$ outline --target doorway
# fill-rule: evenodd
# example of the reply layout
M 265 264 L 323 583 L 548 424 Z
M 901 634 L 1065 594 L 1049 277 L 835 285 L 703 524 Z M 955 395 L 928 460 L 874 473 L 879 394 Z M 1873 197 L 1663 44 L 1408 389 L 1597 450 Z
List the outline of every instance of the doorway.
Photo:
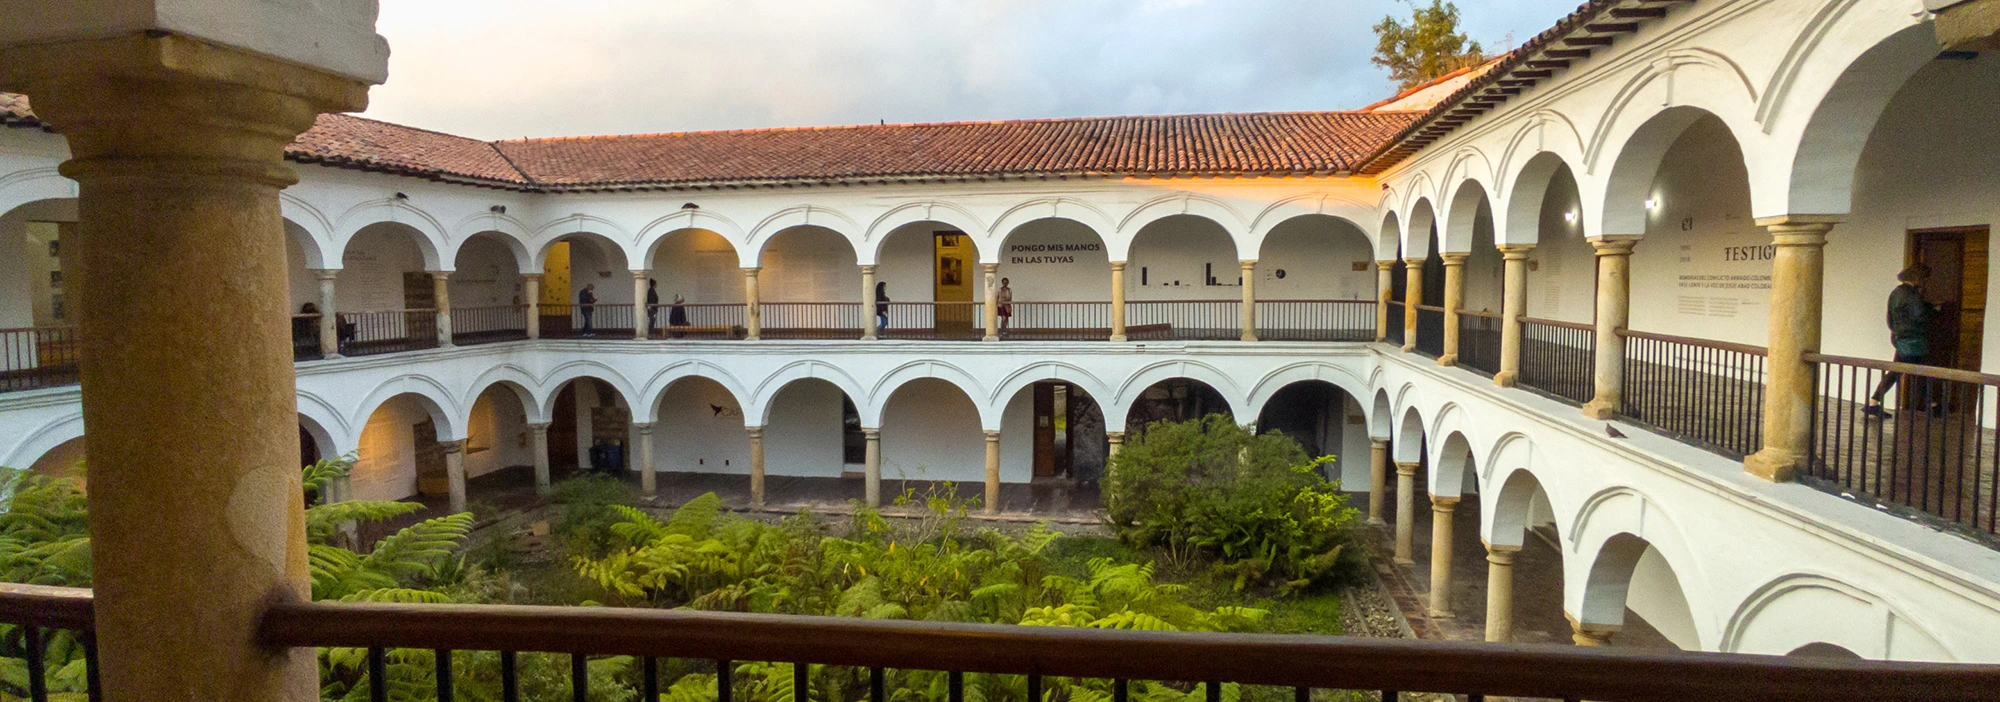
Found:
M 969 237 L 959 231 L 944 231 L 934 233 L 935 269 L 934 294 L 934 324 L 938 337 L 966 336 L 973 332 L 974 288 L 972 271 L 976 268 L 976 254 Z
M 1075 389 L 1067 383 L 1055 382 L 1039 382 L 1034 385 L 1034 409 L 1033 440 L 1034 449 L 1033 478 L 1069 477 L 1073 474 L 1074 444 L 1070 435 L 1072 426 L 1070 411 Z
M 540 332 L 544 337 L 557 338 L 568 337 L 572 327 L 570 300 L 572 281 L 570 259 L 570 242 L 562 241 L 551 245 L 545 259 L 543 278 L 538 299 Z
M 413 426 L 413 449 L 414 465 L 417 478 L 417 491 L 420 495 L 431 496 L 445 495 L 449 493 L 449 478 L 446 465 L 444 445 L 437 440 L 436 426 L 433 420 L 427 419 Z
M 1907 263 L 1925 265 L 1932 271 L 1921 292 L 1925 299 L 1939 306 L 1941 312 L 1933 329 L 1930 356 L 1924 361 L 1927 365 L 1971 371 L 1981 371 L 1989 237 L 1989 229 L 1984 226 L 1938 229 L 1912 230 L 1907 233 Z

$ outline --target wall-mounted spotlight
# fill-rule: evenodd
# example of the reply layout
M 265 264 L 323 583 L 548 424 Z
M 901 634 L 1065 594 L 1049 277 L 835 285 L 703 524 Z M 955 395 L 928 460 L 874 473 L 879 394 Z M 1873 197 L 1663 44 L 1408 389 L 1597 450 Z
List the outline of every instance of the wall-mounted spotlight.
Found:
M 680 209 L 685 210 L 696 210 L 700 208 L 696 203 L 689 202 L 682 205 Z
M 505 205 L 494 205 L 489 208 L 489 212 L 495 214 L 504 215 L 507 211 Z
M 1566 223 L 1573 224 L 1577 221 L 1577 213 L 1574 211 L 1566 211 L 1563 216 Z
M 1651 211 L 1657 210 L 1659 203 L 1657 198 L 1647 198 L 1643 203 L 1646 210 Z
M 409 196 L 402 192 L 396 192 L 393 197 L 398 200 L 408 200 Z

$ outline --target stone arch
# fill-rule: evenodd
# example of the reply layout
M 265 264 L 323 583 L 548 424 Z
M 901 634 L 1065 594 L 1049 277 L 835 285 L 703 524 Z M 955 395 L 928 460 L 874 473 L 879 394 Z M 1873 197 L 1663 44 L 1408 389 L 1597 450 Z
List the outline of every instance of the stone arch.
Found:
M 0 466 L 27 469 L 39 462 L 44 455 L 69 441 L 81 438 L 86 434 L 81 411 L 66 414 L 48 422 L 28 433 L 0 461 Z
M 1237 254 L 1245 260 L 1255 260 L 1256 292 L 1260 300 L 1374 299 L 1377 276 L 1371 267 L 1355 272 L 1348 265 L 1357 260 L 1373 261 L 1375 244 L 1367 233 L 1352 220 L 1331 214 L 1302 213 L 1275 223 L 1253 242 L 1243 242 L 1256 248 Z M 1260 320 L 1260 326 L 1271 328 L 1271 334 L 1282 335 L 1288 330 L 1310 334 L 1313 330 L 1299 327 L 1302 322 L 1288 322 L 1280 315 Z
M 363 230 L 382 224 L 396 225 L 413 237 L 423 257 L 425 271 L 448 271 L 447 262 L 440 253 L 451 246 L 445 227 L 433 216 L 403 199 L 385 198 L 355 205 L 340 215 L 334 224 L 331 250 L 346 252 L 353 238 Z
M 1125 419 L 1141 393 L 1159 382 L 1176 378 L 1184 378 L 1204 383 L 1219 393 L 1233 416 L 1241 416 L 1241 409 L 1249 406 L 1237 399 L 1242 395 L 1231 376 L 1212 365 L 1198 361 L 1180 360 L 1154 363 L 1137 370 L 1118 387 L 1114 400 L 1105 407 L 1107 423 L 1110 431 L 1126 431 Z
M 1790 167 L 1788 182 L 1782 184 L 1785 197 L 1781 207 L 1766 208 L 1773 214 L 1846 214 L 1852 210 L 1855 183 L 1864 147 L 1895 95 L 1923 67 L 1938 55 L 1935 34 L 1928 24 L 1914 24 L 1881 39 L 1843 65 L 1844 70 L 1830 82 L 1804 122 Z M 1849 26 L 1846 33 L 1876 33 L 1884 22 L 1907 21 L 1907 17 L 1889 18 L 1884 15 L 1901 15 L 1884 6 L 1869 14 L 1878 23 L 1871 27 Z M 1822 54 L 1815 61 L 1841 58 Z
M 864 426 L 879 426 L 888 399 L 904 386 L 917 379 L 932 378 L 946 382 L 956 388 L 972 402 L 983 429 L 997 429 L 999 412 L 983 406 L 975 398 L 988 397 L 989 393 L 974 374 L 952 363 L 934 360 L 925 360 L 906 363 L 891 370 L 877 380 L 866 395 L 856 396 L 869 400 L 860 408 Z M 993 420 L 989 428 L 986 422 L 990 416 Z
M 1024 224 L 1042 219 L 1061 219 L 1075 222 L 1088 228 L 1107 244 L 1107 252 L 1114 255 L 1113 261 L 1124 260 L 1115 256 L 1123 253 L 1109 247 L 1109 240 L 1117 231 L 1116 221 L 1108 214 L 1091 203 L 1080 199 L 1064 197 L 1048 197 L 1028 201 L 1014 205 L 1002 213 L 989 228 L 989 238 L 998 237 L 1003 240 Z
M 1065 362 L 1045 362 L 1018 369 L 999 385 L 985 406 L 992 409 L 994 417 L 982 419 L 986 431 L 1000 431 L 1001 482 L 1029 482 L 1039 477 L 1036 472 L 1042 464 L 1038 444 L 1046 436 L 1048 476 L 1088 482 L 1102 477 L 1108 464 L 1109 444 L 1102 383 L 1086 371 Z M 1068 384 L 1068 394 L 1061 395 L 1064 423 L 1047 425 L 1047 435 L 1037 420 L 1040 410 L 1039 384 L 1046 382 Z M 1056 416 L 1057 393 L 1052 388 L 1047 395 L 1051 420 Z
M 409 396 L 429 415 L 437 428 L 439 441 L 453 441 L 466 439 L 464 425 L 458 419 L 466 415 L 466 411 L 461 409 L 455 395 L 434 379 L 423 375 L 405 374 L 382 382 L 364 398 L 347 422 L 352 427 L 365 427 L 370 416 L 384 404 L 399 397 Z
M 880 397 L 871 408 L 861 409 L 864 426 L 880 426 L 882 471 L 884 478 L 943 480 L 971 483 L 984 482 L 985 438 L 976 397 L 982 396 L 949 378 L 926 373 L 908 373 L 893 385 L 882 384 Z
M 1503 244 L 1522 244 L 1533 245 L 1538 243 L 1543 209 L 1551 187 L 1561 172 L 1568 171 L 1573 175 L 1574 171 L 1564 157 L 1552 151 L 1539 151 L 1530 156 L 1512 181 L 1512 189 L 1506 200 L 1506 226 L 1501 230 L 1499 240 Z M 1587 214 L 1578 212 L 1577 225 L 1590 220 Z
M 1391 439 L 1393 435 L 1393 421 L 1394 411 L 1387 394 L 1386 390 L 1378 390 L 1374 395 L 1374 399 L 1368 416 L 1370 439 L 1383 440 Z
M 760 240 L 754 263 L 765 271 L 759 278 L 761 302 L 861 302 L 859 255 L 853 236 L 843 231 L 819 224 L 799 224 L 772 231 Z M 808 287 L 807 283 L 821 283 L 829 277 L 841 281 L 831 287 Z M 788 270 L 797 267 L 809 267 L 819 272 L 810 275 L 799 275 Z M 772 327 L 785 326 L 782 317 L 764 320 Z M 798 254 L 799 247 L 805 247 L 809 255 Z
M 704 360 L 684 360 L 670 364 L 646 380 L 642 390 L 636 397 L 640 398 L 639 406 L 635 406 L 635 422 L 650 422 L 655 418 L 667 391 L 677 382 L 690 378 L 700 378 L 713 382 L 727 392 L 740 409 L 746 410 L 750 404 L 750 395 L 741 380 L 720 365 Z M 644 412 L 638 411 L 642 405 Z
M 1003 413 L 1008 402 L 1021 391 L 1038 382 L 1051 381 L 1061 381 L 1077 386 L 1099 402 L 1100 409 L 1104 409 L 1103 403 L 1113 398 L 1114 392 L 1105 382 L 1081 366 L 1071 362 L 1056 360 L 1032 362 L 1001 377 L 983 405 L 997 415 L 982 414 L 982 424 L 988 428 L 997 429 L 1000 425 L 1000 418 L 996 413 Z
M 1521 174 L 1540 153 L 1551 153 L 1571 164 L 1584 164 L 1585 144 L 1581 133 L 1574 121 L 1565 113 L 1552 109 L 1541 109 L 1519 120 L 1517 127 L 1509 139 L 1500 163 L 1495 173 L 1490 195 L 1503 200 L 1520 187 L 1518 183 Z
M 1263 249 L 1263 243 L 1273 230 L 1287 222 L 1297 218 L 1318 215 L 1342 220 L 1367 236 L 1366 231 L 1358 222 L 1367 220 L 1377 208 L 1355 200 L 1348 196 L 1325 193 L 1311 193 L 1289 197 L 1272 203 L 1257 214 L 1251 223 L 1247 235 L 1241 239 L 1239 250 L 1243 258 L 1257 258 Z
M 767 252 L 771 240 L 791 229 L 803 227 L 815 227 L 832 231 L 848 241 L 849 249 L 857 253 L 866 248 L 860 238 L 864 228 L 849 216 L 835 209 L 813 205 L 801 205 L 780 210 L 766 217 L 753 227 L 746 239 L 751 256 L 745 266 L 762 266 L 762 256 Z
M 1392 261 L 1400 259 L 1402 232 L 1399 218 L 1396 212 L 1390 211 L 1385 213 L 1382 225 L 1374 241 L 1374 253 L 1377 261 Z
M 622 373 L 600 362 L 589 360 L 574 360 L 559 365 L 544 376 L 540 383 L 542 397 L 549 398 L 549 404 L 553 405 L 553 400 L 565 385 L 580 378 L 590 378 L 603 382 L 612 387 L 619 397 L 634 413 L 633 421 L 640 421 L 641 408 L 633 404 L 645 397 Z
M 1403 259 L 1428 257 L 1431 253 L 1431 242 L 1433 233 L 1437 226 L 1437 219 L 1431 200 L 1427 198 L 1420 198 L 1410 207 L 1409 225 L 1402 233 L 1401 250 Z
M 329 459 L 343 456 L 346 452 L 342 450 L 343 446 L 334 436 L 329 428 L 317 418 L 302 411 L 298 415 L 299 424 L 304 436 L 312 441 L 317 452 L 322 459 Z
M 661 243 L 668 237 L 685 230 L 703 230 L 713 232 L 723 238 L 737 254 L 737 266 L 742 267 L 752 265 L 741 253 L 744 247 L 740 245 L 749 241 L 749 234 L 735 221 L 724 215 L 702 209 L 685 207 L 651 221 L 642 228 L 633 243 L 645 252 L 643 260 L 649 263 L 657 257 Z
M 1887 598 L 1823 573 L 1795 572 L 1782 575 L 1758 587 L 1732 612 L 1717 649 L 1724 652 L 1778 655 L 1789 655 L 1811 646 L 1833 646 L 1861 658 L 1954 662 L 1958 659 L 1923 625 L 1907 615 L 1905 609 Z
M 1444 436 L 1443 441 L 1432 442 L 1433 455 L 1428 463 L 1429 473 L 1426 480 L 1431 495 L 1438 497 L 1457 497 L 1463 494 L 1466 487 L 1465 474 L 1478 470 L 1472 443 L 1463 430 L 1455 426 L 1451 429 L 1432 432 L 1431 436 Z M 1449 407 L 1439 415 L 1446 418 L 1457 411 L 1455 407 Z M 1457 424 L 1457 422 L 1446 420 L 1438 424 Z M 1473 488 L 1477 488 L 1475 477 Z
M 504 230 L 488 228 L 470 231 L 462 235 L 448 253 L 453 263 L 452 270 L 457 270 L 458 259 L 468 245 L 476 241 L 492 241 L 505 247 L 515 263 L 519 273 L 526 274 L 539 273 L 543 271 L 535 267 L 535 254 L 529 251 L 523 240 L 513 233 Z
M 685 227 L 654 234 L 650 238 L 645 259 L 640 263 L 652 279 L 661 283 L 659 291 L 662 304 L 671 303 L 676 294 L 682 295 L 691 304 L 741 304 L 746 297 L 740 269 L 746 263 L 739 241 L 720 231 L 696 227 Z
M 328 261 L 327 252 L 331 250 L 331 244 L 324 229 L 315 230 L 315 225 L 324 226 L 324 222 L 314 222 L 318 217 L 318 213 L 291 207 L 284 207 L 283 223 L 288 239 L 299 247 L 304 256 L 304 268 L 311 270 L 339 269 L 340 261 Z
M 859 248 L 864 252 L 861 264 L 873 264 L 878 260 L 882 243 L 889 235 L 905 225 L 927 222 L 941 224 L 965 233 L 977 243 L 990 240 L 993 235 L 988 225 L 970 211 L 956 204 L 942 201 L 921 201 L 898 205 L 880 215 L 866 227 L 861 240 L 872 245 Z M 988 245 L 978 245 L 981 263 L 999 263 L 998 248 Z
M 1467 178 L 1455 189 L 1447 207 L 1447 219 L 1440 232 L 1439 243 L 1444 253 L 1472 252 L 1477 222 L 1483 209 L 1491 216 L 1492 205 L 1486 185 L 1477 179 Z
M 27 168 L 0 176 L 0 213 L 6 213 L 28 204 L 48 200 L 74 200 L 77 196 L 77 183 L 59 174 L 57 166 L 51 165 L 44 167 Z M 293 210 L 286 210 L 288 216 Z
M 519 403 L 527 422 L 532 423 L 542 422 L 545 411 L 542 404 L 528 385 L 522 382 L 525 378 L 496 377 L 490 374 L 482 376 L 481 381 L 474 385 L 461 404 L 465 408 L 464 423 L 469 427 L 472 423 L 473 408 L 479 399 L 496 388 L 508 390 Z
M 1230 240 L 1232 250 L 1242 251 L 1241 241 L 1248 230 L 1248 224 L 1242 214 L 1220 199 L 1187 191 L 1159 197 L 1140 205 L 1118 222 L 1112 261 L 1127 260 L 1134 241 L 1149 225 L 1170 217 L 1189 215 L 1203 218 L 1218 225 Z
M 548 398 L 536 392 L 543 384 L 521 366 L 511 363 L 501 363 L 485 370 L 470 384 L 468 393 L 463 396 L 462 403 L 468 404 L 496 383 L 503 383 L 515 389 L 521 396 L 529 422 L 548 422 Z
M 1246 410 L 1255 410 L 1260 417 L 1272 397 L 1285 387 L 1297 382 L 1312 381 L 1327 382 L 1358 402 L 1370 396 L 1367 383 L 1347 367 L 1337 364 L 1319 361 L 1307 361 L 1287 365 L 1273 370 L 1262 377 L 1249 390 L 1245 405 Z M 1369 412 L 1371 421 L 1375 413 Z
M 1393 460 L 1398 463 L 1416 463 L 1422 460 L 1426 439 L 1424 428 L 1425 424 L 1421 415 L 1417 408 L 1412 406 L 1403 409 L 1393 440 Z
M 1692 124 L 1706 116 L 1720 120 L 1740 147 L 1747 148 L 1756 130 L 1747 126 L 1755 96 L 1739 69 L 1708 52 L 1678 50 L 1661 59 L 1629 82 L 1606 113 L 1587 155 L 1589 170 L 1599 171 L 1608 149 L 1615 155 L 1603 183 L 1599 235 L 1644 235 L 1655 178 L 1671 146 Z M 1759 201 L 1757 186 L 1763 163 L 1747 163 L 1753 203 Z
M 1580 606 L 1574 617 L 1583 629 L 1614 632 L 1624 626 L 1627 608 L 1632 608 L 1631 592 L 1643 559 L 1653 551 L 1650 541 L 1628 532 L 1620 532 L 1609 537 L 1598 548 L 1589 566 L 1582 589 Z M 1684 613 L 1685 622 L 1679 621 L 1682 617 L 1649 622 L 1664 633 L 1671 629 L 1691 630 L 1695 638 L 1687 649 L 1701 650 L 1700 632 L 1693 614 L 1694 603 L 1685 596 L 1686 589 L 1670 560 L 1662 558 L 1662 564 L 1674 591 L 1662 608 Z M 1668 633 L 1669 640 L 1677 638 Z
M 630 252 L 611 235 L 596 231 L 579 229 L 579 230 L 547 236 L 540 244 L 533 257 L 530 272 L 539 273 L 546 269 L 548 255 L 556 244 L 565 242 L 586 241 L 599 248 L 600 252 L 617 256 L 624 264 L 623 269 L 630 270 L 632 258 Z
M 525 286 L 520 272 L 532 265 L 533 255 L 513 235 L 493 230 L 484 230 L 462 238 L 452 253 L 454 274 L 448 281 L 451 305 L 456 309 L 512 307 L 527 304 Z
M 864 390 L 860 382 L 845 370 L 833 364 L 815 360 L 804 360 L 790 363 L 780 368 L 759 382 L 749 394 L 750 401 L 745 408 L 746 425 L 761 426 L 768 422 L 770 409 L 773 401 L 784 386 L 796 380 L 806 378 L 817 378 L 831 383 L 842 390 L 855 404 L 858 410 L 867 406 L 870 394 Z M 878 424 L 868 424 L 870 417 L 864 411 L 863 416 L 864 427 L 877 428 Z
M 1528 528 L 1534 524 L 1534 507 L 1537 497 L 1549 503 L 1553 511 L 1554 504 L 1538 477 L 1529 468 L 1514 468 L 1505 473 L 1498 489 L 1490 491 L 1489 504 L 1485 511 L 1485 526 L 1482 538 L 1489 544 L 1496 547 L 1522 548 L 1525 544 Z
M 1672 640 L 1676 637 L 1676 624 L 1686 627 L 1680 637 L 1695 639 L 1683 647 L 1707 649 L 1720 636 L 1710 628 L 1716 617 L 1708 616 L 1710 603 L 1700 594 L 1710 592 L 1687 538 L 1657 502 L 1630 487 L 1616 486 L 1602 490 L 1585 500 L 1572 518 L 1569 531 L 1571 551 L 1581 558 L 1565 558 L 1565 583 L 1581 583 L 1582 587 L 1566 587 L 1565 608 L 1580 623 L 1613 631 L 1622 624 L 1634 571 L 1650 548 L 1671 573 L 1672 593 L 1680 600 L 1664 604 L 1680 606 L 1686 613 L 1672 618 L 1677 621 L 1650 621 Z

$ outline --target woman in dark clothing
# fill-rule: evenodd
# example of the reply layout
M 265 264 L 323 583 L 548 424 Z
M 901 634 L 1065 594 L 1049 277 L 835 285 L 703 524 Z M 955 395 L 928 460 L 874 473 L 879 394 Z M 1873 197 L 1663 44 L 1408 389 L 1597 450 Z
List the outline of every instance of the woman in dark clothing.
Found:
M 668 324 L 670 328 L 683 329 L 691 325 L 685 308 L 684 296 L 676 292 L 669 314 Z M 677 330 L 672 332 L 674 338 L 682 338 L 686 332 Z
M 657 279 L 649 279 L 645 302 L 648 334 L 656 327 L 656 317 L 660 301 L 660 297 L 657 291 Z
M 1918 364 L 1925 363 L 1930 353 L 1930 338 L 1931 328 L 1938 316 L 1938 308 L 1923 298 L 1922 287 L 1930 272 L 1927 266 L 1918 262 L 1898 274 L 1899 285 L 1890 293 L 1887 308 L 1887 322 L 1891 332 L 1891 340 L 1895 350 L 1894 362 Z M 1864 414 L 1877 417 L 1885 417 L 1889 414 L 1882 406 L 1885 396 L 1901 379 L 1902 373 L 1888 372 L 1880 380 L 1863 410 Z
M 886 291 L 886 282 L 877 282 L 874 294 L 876 305 L 877 327 L 879 331 L 886 330 L 888 322 L 888 306 L 890 299 Z

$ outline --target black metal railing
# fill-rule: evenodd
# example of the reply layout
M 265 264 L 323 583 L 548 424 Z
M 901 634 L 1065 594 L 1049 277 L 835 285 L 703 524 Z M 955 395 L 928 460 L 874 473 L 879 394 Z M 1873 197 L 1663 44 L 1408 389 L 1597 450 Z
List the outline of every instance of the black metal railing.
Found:
M 878 305 L 878 334 L 881 338 L 898 339 L 952 340 L 980 340 L 984 335 L 983 306 L 975 302 L 893 302 Z
M 1443 352 L 1443 337 L 1445 309 L 1441 307 L 1418 304 L 1416 308 L 1418 313 L 1417 336 L 1415 347 L 1417 353 L 1434 358 L 1441 356 Z
M 81 346 L 73 327 L 44 327 L 0 330 L 0 391 L 26 390 L 75 384 L 78 380 L 78 360 L 81 355 Z
M 541 305 L 540 334 L 544 339 L 589 338 L 634 339 L 634 305 L 630 303 L 597 303 L 590 305 L 563 304 L 555 305 Z
M 1351 300 L 1259 300 L 1256 304 L 1256 329 L 1258 339 L 1268 341 L 1370 341 L 1374 340 L 1376 306 L 1373 301 Z
M 1158 301 L 1128 301 L 1126 334 L 1129 340 L 1238 340 L 1242 338 L 1241 299 L 1230 300 Z
M 1808 353 L 1805 360 L 1817 364 L 1813 433 L 1805 481 L 1867 502 L 1886 506 L 1992 540 L 2000 533 L 2000 489 L 2000 452 L 1996 452 L 1992 405 L 2000 396 L 2000 376 L 1953 369 Z
M 1523 317 L 1521 375 L 1517 384 L 1577 405 L 1588 401 L 1594 396 L 1595 340 L 1596 331 L 1594 325 Z
M 1459 310 L 1459 332 L 1458 366 L 1490 376 L 1499 373 L 1503 315 L 1495 313 Z
M 761 338 L 770 339 L 857 339 L 861 337 L 863 308 L 862 303 L 836 302 L 765 302 L 760 305 Z
M 665 339 L 743 339 L 746 332 L 745 305 L 741 303 L 684 303 L 653 306 L 652 338 Z
M 1386 303 L 1388 313 L 1385 338 L 1386 343 L 1397 346 L 1404 345 L 1406 336 L 1406 326 L 1405 309 L 1403 303 L 1391 300 Z
M 1742 457 L 1761 449 L 1766 352 L 1762 347 L 1633 331 L 1621 329 L 1617 332 L 1624 340 L 1621 415 L 1662 432 L 1733 457 Z
M 323 351 L 321 347 L 321 331 L 320 324 L 323 314 L 295 314 L 291 318 L 291 328 L 295 362 L 304 361 L 319 360 L 323 358 Z
M 527 307 L 519 305 L 454 308 L 451 313 L 452 331 L 452 340 L 455 345 L 469 345 L 526 339 L 527 335 Z
M 94 623 L 93 592 L 86 589 L 0 583 L 0 623 L 12 628 L 0 655 L 21 661 L 16 672 L 0 676 L 0 699 L 47 702 L 51 699 L 76 699 L 79 694 L 91 702 L 99 702 L 102 697 Z M 66 674 L 78 660 L 82 663 L 83 675 Z
M 1000 305 L 1000 336 L 1001 340 L 1022 341 L 1064 340 L 1071 341 L 1104 341 L 1109 339 L 1111 332 L 1111 304 L 1107 301 L 1018 301 Z
M 345 356 L 363 356 L 437 348 L 438 340 L 437 311 L 428 309 L 362 312 L 340 312 L 338 326 L 339 352 Z

